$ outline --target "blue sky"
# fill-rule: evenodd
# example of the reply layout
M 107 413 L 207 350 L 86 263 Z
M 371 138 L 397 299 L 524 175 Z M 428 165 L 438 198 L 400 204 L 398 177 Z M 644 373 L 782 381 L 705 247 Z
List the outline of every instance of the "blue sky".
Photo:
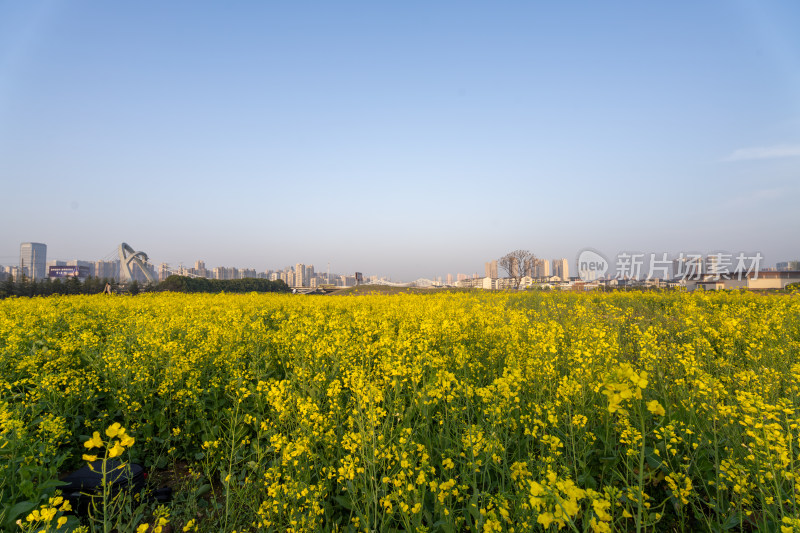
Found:
M 519 247 L 541 256 L 574 258 L 583 246 L 605 252 L 760 251 L 769 263 L 800 257 L 800 3 L 793 1 L 507 3 L 463 2 L 238 2 L 0 2 L 0 265 L 17 263 L 20 241 L 46 242 L 50 259 L 101 259 L 124 240 L 159 262 L 268 269 L 303 262 L 340 272 L 361 271 L 405 279 L 483 270 L 483 263 Z

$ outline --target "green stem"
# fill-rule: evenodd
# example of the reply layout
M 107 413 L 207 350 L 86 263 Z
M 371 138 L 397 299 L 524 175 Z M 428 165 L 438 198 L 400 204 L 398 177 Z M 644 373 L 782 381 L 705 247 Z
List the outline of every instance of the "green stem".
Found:
M 640 402 L 637 406 L 641 427 L 641 437 L 642 441 L 640 449 L 639 460 L 638 485 L 638 503 L 636 523 L 636 529 L 637 533 L 640 533 L 642 529 L 642 517 L 644 502 L 643 480 L 644 476 L 645 446 L 645 427 L 644 418 Z
M 109 487 L 107 475 L 108 450 L 106 446 L 105 454 L 103 459 L 101 468 L 102 472 L 103 502 L 103 507 L 102 511 L 103 515 L 103 527 L 104 533 L 111 533 L 111 526 L 108 515 L 108 505 Z

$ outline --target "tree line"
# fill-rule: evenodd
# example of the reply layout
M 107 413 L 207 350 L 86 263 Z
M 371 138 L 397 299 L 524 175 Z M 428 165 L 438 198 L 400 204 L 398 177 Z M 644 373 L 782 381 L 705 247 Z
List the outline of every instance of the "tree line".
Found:
M 16 281 L 10 274 L 0 285 L 0 299 L 13 296 L 24 297 L 60 295 L 83 295 L 98 294 L 103 292 L 108 283 L 114 291 L 119 292 L 120 288 L 118 283 L 114 280 L 109 278 L 98 278 L 90 277 L 83 280 L 73 277 L 64 279 L 56 278 L 52 280 L 48 278 L 37 280 L 20 277 Z
M 23 277 L 16 280 L 10 275 L 0 285 L 0 299 L 14 296 L 23 297 L 62 295 L 88 295 L 104 293 L 107 284 L 112 293 L 124 293 L 135 295 L 141 292 L 150 292 L 167 291 L 193 293 L 203 292 L 208 293 L 287 292 L 291 290 L 283 280 L 273 281 L 255 278 L 228 280 L 205 279 L 173 275 L 158 284 L 140 284 L 135 280 L 128 284 L 121 284 L 113 279 L 90 277 L 83 280 L 77 278 L 32 280 Z
M 223 280 L 171 275 L 157 285 L 155 290 L 194 293 L 200 292 L 205 293 L 218 293 L 222 292 L 231 293 L 264 292 L 290 292 L 290 287 L 282 280 L 271 281 L 263 278 L 248 278 L 228 280 Z

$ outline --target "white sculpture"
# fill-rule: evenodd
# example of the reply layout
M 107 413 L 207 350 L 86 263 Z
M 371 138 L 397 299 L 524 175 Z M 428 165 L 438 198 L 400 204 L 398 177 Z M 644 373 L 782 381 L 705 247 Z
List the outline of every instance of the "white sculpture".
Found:
M 119 247 L 120 273 L 120 281 L 124 283 L 132 281 L 133 277 L 131 267 L 131 263 L 138 265 L 145 276 L 150 283 L 155 283 L 156 281 L 153 275 L 146 267 L 146 262 L 149 260 L 147 254 L 141 251 L 135 251 L 131 246 L 126 243 L 121 243 Z

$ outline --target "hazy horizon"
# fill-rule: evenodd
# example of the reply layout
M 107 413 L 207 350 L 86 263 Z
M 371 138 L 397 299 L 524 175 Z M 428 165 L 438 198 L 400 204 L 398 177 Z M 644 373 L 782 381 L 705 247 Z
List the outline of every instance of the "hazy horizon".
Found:
M 18 264 L 20 242 L 47 243 L 49 259 L 102 259 L 123 242 L 148 253 L 154 263 L 277 269 L 300 262 L 337 273 L 365 272 L 405 280 L 483 271 L 484 263 L 520 247 L 547 259 L 566 257 L 572 265 L 579 250 L 590 246 L 612 257 L 618 252 L 761 252 L 766 266 L 800 257 L 800 33 L 800 3 L 716 0 L 707 3 L 550 5 L 455 3 L 384 5 L 364 3 L 242 4 L 0 2 L 0 176 L 4 201 L 0 216 L 0 265 Z

